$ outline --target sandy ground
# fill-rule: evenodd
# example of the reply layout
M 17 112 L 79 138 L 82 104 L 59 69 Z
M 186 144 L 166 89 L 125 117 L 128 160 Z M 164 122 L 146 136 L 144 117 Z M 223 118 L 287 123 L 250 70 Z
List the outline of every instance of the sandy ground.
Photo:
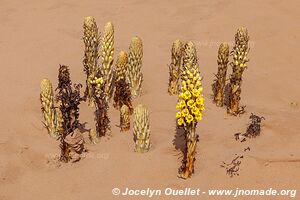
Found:
M 96 199 L 149 199 L 145 197 L 112 196 L 111 189 L 117 187 L 123 191 L 126 187 L 134 189 L 164 189 L 168 187 L 175 189 L 181 189 L 186 187 L 199 188 L 204 191 L 211 189 L 270 189 L 297 189 L 300 193 L 300 131 L 300 98 L 299 86 L 300 82 L 299 57 L 300 28 L 299 1 L 260 0 L 246 1 L 212 1 L 208 0 L 196 1 L 140 1 L 136 0 L 120 1 L 66 1 L 54 0 L 36 1 L 32 0 L 20 1 L 2 0 L 0 8 L 0 61 L 1 65 L 0 82 L 0 124 L 0 200 L 31 199 L 63 200 Z M 71 69 L 71 76 L 74 83 L 84 83 L 82 60 L 83 56 L 82 26 L 84 16 L 93 15 L 101 29 L 106 21 L 112 21 L 115 26 L 116 53 L 122 50 L 127 50 L 132 36 L 137 35 L 142 38 L 144 45 L 144 72 L 143 95 L 133 103 L 143 102 L 150 110 L 152 150 L 143 155 L 133 152 L 132 132 L 120 133 L 117 127 L 119 115 L 115 109 L 110 109 L 112 132 L 110 136 L 101 140 L 99 144 L 92 146 L 87 140 L 88 157 L 75 164 L 64 164 L 57 168 L 52 157 L 59 153 L 58 142 L 49 137 L 41 122 L 42 118 L 39 99 L 39 86 L 41 79 L 47 77 L 56 85 L 59 64 L 69 65 Z M 204 120 L 197 126 L 200 139 L 194 176 L 188 180 L 178 179 L 176 175 L 181 162 L 173 144 L 175 127 L 174 122 L 175 108 L 177 97 L 167 95 L 168 70 L 167 65 L 170 61 L 170 48 L 173 41 L 178 38 L 184 40 L 192 40 L 197 46 L 200 67 L 203 78 L 206 109 Z M 247 113 L 239 117 L 227 116 L 225 109 L 217 108 L 211 101 L 211 84 L 217 69 L 216 60 L 218 44 L 224 41 L 233 42 L 235 31 L 240 26 L 247 26 L 251 39 L 251 47 L 249 67 L 245 72 L 242 93 L 242 104 L 246 106 Z M 251 112 L 265 117 L 261 137 L 242 143 L 234 140 L 233 133 L 245 131 Z M 222 161 L 230 162 L 236 155 L 244 154 L 239 176 L 230 178 L 220 166 Z M 81 122 L 87 122 L 87 128 L 94 127 L 93 111 L 84 104 L 81 108 Z M 172 197 L 160 196 L 151 199 L 232 199 L 232 197 L 211 197 L 203 195 L 199 197 Z M 274 197 L 245 197 L 235 199 L 274 199 Z M 249 146 L 252 150 L 247 152 L 242 150 Z M 291 102 L 297 102 L 299 106 L 291 106 Z M 275 199 L 285 199 L 283 196 Z M 279 162 L 267 162 L 273 160 Z

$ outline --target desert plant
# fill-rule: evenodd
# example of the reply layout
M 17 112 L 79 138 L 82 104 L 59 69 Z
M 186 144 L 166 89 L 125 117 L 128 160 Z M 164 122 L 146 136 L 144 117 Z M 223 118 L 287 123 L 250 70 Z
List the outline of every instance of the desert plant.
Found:
M 117 82 L 122 79 L 125 79 L 126 81 L 126 74 L 128 62 L 128 56 L 126 52 L 124 51 L 120 51 L 119 55 L 118 56 L 115 69 L 116 71 L 116 79 L 115 81 Z
M 114 54 L 114 28 L 113 23 L 109 22 L 105 24 L 101 45 L 102 55 L 101 53 L 102 61 L 102 65 L 100 69 L 105 84 L 104 88 L 106 95 L 108 101 L 111 97 L 112 92 L 113 72 L 114 72 L 112 66 L 113 68 Z
M 130 88 L 133 99 L 134 98 L 141 95 L 142 89 L 142 87 L 143 75 L 141 70 L 142 66 L 143 48 L 142 40 L 138 37 L 136 36 L 131 39 L 131 41 L 129 49 L 128 66 L 127 71 L 128 81 Z
M 130 126 L 130 115 L 132 114 L 133 110 L 131 96 L 131 92 L 128 84 L 125 77 L 126 77 L 126 69 L 128 61 L 128 58 L 126 52 L 122 51 L 121 51 L 118 56 L 117 62 L 116 65 L 116 72 L 115 87 L 114 100 L 114 104 L 113 104 L 116 109 L 120 110 L 120 125 L 121 131 L 125 131 L 129 130 Z
M 94 99 L 93 99 L 91 90 L 92 90 L 90 82 L 96 75 L 97 74 L 99 69 L 98 68 L 99 48 L 100 42 L 98 28 L 94 18 L 89 16 L 85 17 L 83 26 L 84 32 L 83 40 L 85 46 L 83 63 L 84 67 L 84 71 L 86 74 L 86 84 L 85 97 L 88 101 L 88 105 L 90 106 L 94 106 Z
M 48 133 L 51 137 L 56 138 L 58 138 L 58 134 L 56 130 L 55 121 L 55 114 L 54 101 L 54 97 L 52 83 L 47 79 L 43 79 L 41 82 L 40 87 L 41 91 L 40 95 L 40 99 L 42 107 L 41 107 L 43 114 L 45 122 L 44 124 L 48 131 Z
M 120 109 L 120 127 L 122 132 L 124 131 L 128 131 L 130 128 L 130 115 L 132 114 L 132 110 L 126 105 L 124 103 Z
M 148 110 L 144 105 L 140 104 L 135 107 L 134 112 L 133 130 L 135 146 L 135 151 L 140 153 L 144 153 L 149 151 L 151 145 L 150 142 L 150 138 L 149 119 L 149 114 Z
M 181 110 L 176 113 L 177 123 L 179 127 L 183 127 L 185 132 L 185 139 L 186 145 L 182 162 L 182 166 L 178 169 L 178 176 L 185 179 L 190 177 L 194 172 L 194 166 L 196 150 L 196 145 L 198 141 L 198 136 L 196 133 L 196 127 L 198 121 L 202 120 L 202 115 L 204 108 L 204 99 L 202 93 L 203 88 L 202 87 L 200 74 L 199 69 L 197 62 L 197 55 L 186 55 L 190 58 L 194 59 L 194 61 L 190 60 L 186 60 L 183 62 L 184 70 L 182 73 L 182 83 L 181 92 L 179 95 L 179 101 L 176 107 Z M 197 51 L 186 51 L 195 54 Z
M 218 71 L 214 84 L 212 85 L 213 89 L 214 97 L 214 101 L 216 104 L 216 105 L 220 107 L 224 105 L 224 91 L 226 80 L 227 69 L 227 65 L 229 60 L 229 47 L 228 43 L 222 43 L 219 48 L 218 53 L 218 57 L 217 61 L 218 67 Z
M 110 129 L 110 124 L 109 126 L 110 121 L 108 115 L 108 110 L 109 108 L 105 91 L 105 87 L 103 78 L 101 76 L 99 72 L 90 82 L 92 90 L 91 89 L 92 96 L 95 101 L 95 113 L 96 129 L 97 135 L 98 137 L 105 136 L 106 134 Z
M 233 56 L 233 60 L 231 64 L 232 68 L 232 73 L 230 77 L 230 88 L 229 101 L 229 105 L 227 105 L 227 111 L 228 113 L 236 116 L 237 115 L 244 112 L 244 108 L 240 108 L 240 103 L 239 105 L 240 100 L 242 79 L 243 72 L 247 67 L 248 57 L 247 57 L 249 50 L 248 44 L 249 38 L 247 29 L 242 27 L 238 29 L 236 34 L 235 37 L 235 45 L 231 54 Z
M 76 130 L 79 124 L 79 107 L 80 103 L 83 99 L 80 96 L 80 88 L 82 87 L 80 84 L 72 86 L 72 83 L 70 79 L 70 75 L 68 67 L 60 64 L 58 79 L 58 86 L 56 90 L 58 90 L 58 94 L 56 96 L 56 100 L 60 102 L 60 109 L 62 116 L 63 121 L 62 126 L 62 131 L 59 137 L 60 141 L 61 155 L 60 160 L 66 162 L 73 161 L 77 161 L 81 158 L 79 155 L 83 152 L 84 148 L 84 141 L 81 133 Z
M 172 95 L 178 94 L 180 74 L 181 70 L 182 51 L 182 42 L 179 40 L 175 40 L 173 43 L 171 50 L 171 63 L 169 66 L 169 81 L 168 92 L 171 96 Z
M 114 102 L 114 106 L 116 109 L 120 109 L 124 104 L 127 105 L 130 110 L 132 110 L 131 93 L 129 86 L 125 78 L 126 76 L 126 69 L 128 58 L 127 59 L 127 54 L 123 51 L 121 51 L 118 56 L 117 62 L 116 65 L 116 80 L 115 85 Z

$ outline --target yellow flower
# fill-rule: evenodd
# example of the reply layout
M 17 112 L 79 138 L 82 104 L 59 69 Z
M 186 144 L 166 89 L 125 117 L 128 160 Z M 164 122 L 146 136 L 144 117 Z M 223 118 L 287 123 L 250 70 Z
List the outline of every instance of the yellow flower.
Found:
M 202 105 L 198 107 L 200 111 L 204 111 L 205 109 L 203 105 Z
M 196 87 L 200 87 L 201 86 L 201 82 L 198 80 L 196 83 Z
M 182 110 L 181 113 L 182 116 L 185 117 L 189 115 L 189 110 L 185 108 L 185 109 Z
M 202 92 L 198 89 L 194 89 L 192 92 L 193 96 L 195 97 L 199 97 L 201 93 Z
M 177 120 L 179 118 L 181 118 L 181 112 L 177 112 L 176 115 Z
M 192 84 L 190 84 L 189 87 L 192 91 L 194 89 L 194 85 Z
M 180 93 L 179 96 L 179 98 L 184 99 L 184 93 Z
M 180 109 L 185 108 L 186 104 L 184 100 L 181 100 L 176 106 L 177 109 Z
M 191 114 L 198 115 L 200 114 L 200 109 L 196 107 L 193 107 L 191 111 L 193 113 Z
M 202 114 L 200 112 L 199 114 L 195 116 L 195 118 L 197 121 L 201 121 L 202 119 Z
M 191 81 L 189 79 L 186 81 L 189 86 L 191 83 Z
M 203 105 L 204 101 L 204 98 L 202 97 L 198 97 L 196 100 L 196 104 L 199 105 Z
M 194 101 L 195 100 L 192 99 L 188 100 L 187 104 L 190 108 L 191 107 L 194 105 Z
M 184 124 L 185 124 L 184 119 L 183 118 L 179 118 L 177 121 L 178 125 L 180 126 Z
M 189 91 L 185 91 L 184 96 L 184 97 L 186 100 L 191 98 L 191 93 Z
M 186 120 L 189 125 L 193 120 L 195 118 L 191 115 L 189 115 L 185 117 Z

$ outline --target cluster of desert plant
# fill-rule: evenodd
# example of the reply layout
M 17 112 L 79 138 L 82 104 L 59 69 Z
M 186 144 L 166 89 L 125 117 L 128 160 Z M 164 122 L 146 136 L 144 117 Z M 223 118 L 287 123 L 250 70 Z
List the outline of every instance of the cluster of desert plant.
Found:
M 40 86 L 41 88 L 40 98 L 42 111 L 44 118 L 44 124 L 50 136 L 60 141 L 60 160 L 66 162 L 73 161 L 77 161 L 81 158 L 80 155 L 85 149 L 83 136 L 79 129 L 79 106 L 82 101 L 86 101 L 88 105 L 94 108 L 95 124 L 95 128 L 89 129 L 89 138 L 91 143 L 95 144 L 99 142 L 99 138 L 106 135 L 110 130 L 110 121 L 108 116 L 109 102 L 114 94 L 113 105 L 120 113 L 120 125 L 121 131 L 128 131 L 130 128 L 130 118 L 134 111 L 134 129 L 133 134 L 137 152 L 146 152 L 150 149 L 149 134 L 149 121 L 148 110 L 143 106 L 138 106 L 133 110 L 132 97 L 137 97 L 141 95 L 141 90 L 143 77 L 141 69 L 142 67 L 143 47 L 141 39 L 136 36 L 132 38 L 129 48 L 129 55 L 124 51 L 120 52 L 114 66 L 114 26 L 110 21 L 106 24 L 101 38 L 96 21 L 93 17 L 89 16 L 84 18 L 83 30 L 84 52 L 83 64 L 86 77 L 86 85 L 83 98 L 80 94 L 81 83 L 72 85 L 68 66 L 60 65 L 58 77 L 58 85 L 54 93 L 51 81 L 47 79 L 43 79 Z
M 247 28 L 242 27 L 237 30 L 235 37 L 235 44 L 230 54 L 232 56 L 232 60 L 230 64 L 232 68 L 232 73 L 229 78 L 230 81 L 227 86 L 228 89 L 226 91 L 225 87 L 227 68 L 229 53 L 229 47 L 227 43 L 222 43 L 219 48 L 218 55 L 218 61 L 217 59 L 218 67 L 218 72 L 216 76 L 216 79 L 213 85 L 214 101 L 217 106 L 223 106 L 225 103 L 227 107 L 227 113 L 235 116 L 244 112 L 244 107 L 240 106 L 241 93 L 242 77 L 244 71 L 247 67 L 247 63 L 249 60 L 247 56 L 249 51 L 248 43 L 249 39 Z M 224 96 L 228 98 L 226 100 Z
M 60 160 L 66 162 L 80 160 L 82 154 L 85 150 L 83 134 L 79 129 L 79 105 L 83 100 L 95 109 L 94 113 L 95 119 L 95 128 L 89 129 L 89 138 L 92 144 L 98 143 L 100 137 L 106 136 L 110 129 L 110 120 L 108 114 L 110 100 L 113 96 L 113 107 L 120 112 L 120 128 L 122 132 L 130 130 L 131 118 L 133 114 L 133 138 L 136 152 L 143 153 L 148 152 L 151 146 L 150 139 L 150 126 L 149 111 L 145 105 L 139 104 L 134 108 L 133 101 L 142 94 L 142 88 L 143 76 L 142 72 L 143 46 L 142 40 L 136 36 L 132 37 L 129 48 L 128 54 L 124 51 L 120 51 L 114 64 L 114 26 L 110 21 L 106 24 L 101 38 L 95 19 L 91 17 L 85 17 L 83 27 L 84 55 L 83 64 L 86 77 L 86 85 L 83 98 L 80 93 L 81 84 L 72 84 L 68 66 L 60 65 L 58 76 L 58 85 L 54 93 L 51 81 L 47 79 L 42 79 L 40 98 L 46 128 L 50 136 L 60 141 Z M 195 44 L 191 41 L 185 42 L 176 39 L 171 46 L 171 63 L 169 67 L 169 73 L 168 94 L 178 96 L 176 119 L 176 128 L 184 130 L 185 146 L 183 153 L 182 165 L 178 170 L 178 177 L 185 179 L 189 178 L 194 172 L 194 166 L 196 158 L 196 149 L 199 136 L 196 132 L 198 122 L 202 120 L 204 108 L 204 100 L 202 83 Z M 248 44 L 249 38 L 247 29 L 239 28 L 235 36 L 235 45 L 230 55 L 228 43 L 222 43 L 219 48 L 217 61 L 218 65 L 218 71 L 213 86 L 214 101 L 217 106 L 223 106 L 225 102 L 227 67 L 231 55 L 232 74 L 230 76 L 228 85 L 229 91 L 229 99 L 226 104 L 228 113 L 238 116 L 242 111 L 239 104 L 241 91 L 242 75 L 248 61 L 247 55 L 249 50 Z M 248 135 L 254 136 L 259 134 L 261 118 L 251 115 L 253 123 Z

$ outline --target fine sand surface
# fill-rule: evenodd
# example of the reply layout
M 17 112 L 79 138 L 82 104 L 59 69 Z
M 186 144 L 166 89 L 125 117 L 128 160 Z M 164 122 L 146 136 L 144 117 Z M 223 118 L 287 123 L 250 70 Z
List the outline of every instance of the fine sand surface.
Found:
M 198 188 L 204 191 L 211 189 L 297 189 L 300 194 L 300 94 L 299 89 L 300 79 L 299 58 L 300 26 L 299 1 L 262 0 L 244 1 L 198 0 L 184 1 L 140 1 L 136 0 L 98 1 L 71 1 L 49 0 L 40 1 L 32 0 L 21 1 L 13 0 L 2 0 L 0 4 L 0 66 L 0 95 L 0 200 L 37 200 L 122 199 L 148 199 L 148 197 L 113 196 L 111 190 L 118 186 L 122 191 L 127 187 L 134 189 L 182 189 L 187 187 Z M 89 151 L 86 158 L 75 164 L 56 164 L 54 157 L 59 154 L 58 142 L 50 138 L 42 124 L 39 96 L 41 79 L 49 78 L 56 87 L 59 63 L 70 66 L 73 83 L 85 83 L 82 63 L 83 53 L 83 18 L 89 15 L 94 16 L 101 31 L 106 21 L 113 21 L 115 28 L 115 52 L 128 49 L 131 37 L 136 35 L 142 38 L 144 44 L 143 71 L 144 76 L 143 95 L 133 102 L 145 104 L 150 110 L 152 150 L 145 154 L 134 153 L 132 130 L 122 134 L 116 126 L 119 122 L 119 114 L 111 105 L 110 113 L 112 132 L 97 145 L 91 145 L 88 140 L 86 146 Z M 196 44 L 203 81 L 206 109 L 203 121 L 198 124 L 197 131 L 200 137 L 194 175 L 191 179 L 185 180 L 177 178 L 177 170 L 180 165 L 179 151 L 173 145 L 175 125 L 174 119 L 177 97 L 167 95 L 168 73 L 167 65 L 170 61 L 170 46 L 176 38 L 186 41 L 191 39 Z M 246 105 L 247 113 L 239 117 L 228 116 L 224 108 L 217 108 L 211 101 L 211 86 L 217 69 L 216 58 L 219 43 L 225 41 L 233 43 L 235 31 L 242 25 L 248 28 L 251 46 L 249 67 L 244 73 L 241 104 Z M 243 143 L 234 140 L 234 133 L 245 132 L 251 112 L 266 118 L 263 123 L 261 136 Z M 238 176 L 230 178 L 220 166 L 222 161 L 230 162 L 236 155 L 244 155 Z M 82 103 L 80 120 L 87 123 L 87 128 L 94 127 L 93 110 Z M 151 199 L 232 199 L 232 197 L 211 197 L 203 194 L 199 197 L 154 197 Z M 274 199 L 274 197 L 245 197 L 235 199 Z M 251 151 L 243 152 L 249 146 Z M 275 199 L 287 199 L 287 197 L 279 197 Z M 299 193 L 295 199 L 300 199 Z

